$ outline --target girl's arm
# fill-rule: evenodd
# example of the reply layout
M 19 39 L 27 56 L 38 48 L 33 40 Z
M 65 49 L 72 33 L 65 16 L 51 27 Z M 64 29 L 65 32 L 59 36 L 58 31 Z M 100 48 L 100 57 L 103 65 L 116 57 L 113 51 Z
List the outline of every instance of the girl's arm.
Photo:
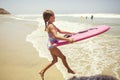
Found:
M 73 41 L 73 39 L 71 38 L 67 38 L 57 35 L 56 31 L 53 25 L 49 25 L 48 27 L 51 32 L 56 39 L 65 40 L 72 43 Z
M 74 34 L 76 33 L 64 31 L 59 29 L 56 27 L 56 29 L 57 29 L 59 33 L 64 34 Z

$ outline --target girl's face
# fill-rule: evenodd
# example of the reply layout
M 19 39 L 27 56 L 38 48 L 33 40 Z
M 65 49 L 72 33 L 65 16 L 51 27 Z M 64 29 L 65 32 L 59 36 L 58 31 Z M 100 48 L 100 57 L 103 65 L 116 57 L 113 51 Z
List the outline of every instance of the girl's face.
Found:
M 49 22 L 55 22 L 55 16 L 51 16 L 49 19 Z

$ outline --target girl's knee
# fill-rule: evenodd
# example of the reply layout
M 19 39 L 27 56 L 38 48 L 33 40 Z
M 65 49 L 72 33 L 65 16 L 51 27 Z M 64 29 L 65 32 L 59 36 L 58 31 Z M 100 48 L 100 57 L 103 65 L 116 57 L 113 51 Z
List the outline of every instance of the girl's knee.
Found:
M 52 63 L 54 63 L 58 62 L 58 59 L 54 59 L 53 58 Z

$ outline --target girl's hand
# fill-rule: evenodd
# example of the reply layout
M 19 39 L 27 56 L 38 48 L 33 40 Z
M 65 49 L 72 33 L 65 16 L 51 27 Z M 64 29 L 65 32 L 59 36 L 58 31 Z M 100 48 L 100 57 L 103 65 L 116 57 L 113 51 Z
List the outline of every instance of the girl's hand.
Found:
M 67 40 L 69 43 L 73 43 L 75 41 L 71 38 L 67 38 L 69 39 Z

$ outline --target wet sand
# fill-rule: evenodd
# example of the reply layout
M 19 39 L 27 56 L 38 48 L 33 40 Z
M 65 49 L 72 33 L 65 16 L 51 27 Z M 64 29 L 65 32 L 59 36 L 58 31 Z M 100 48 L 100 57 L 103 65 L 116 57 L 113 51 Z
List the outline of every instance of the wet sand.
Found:
M 31 27 L 19 26 L 12 25 L 14 22 L 7 26 L 4 24 L 0 24 L 0 72 L 0 80 L 41 80 L 41 79 L 38 73 L 39 71 L 40 70 L 50 62 L 48 60 L 44 58 L 40 58 L 37 51 L 33 48 L 32 44 L 28 42 L 26 42 L 26 36 L 32 32 L 32 31 L 36 29 L 36 28 Z M 59 70 L 58 71 L 55 65 L 49 69 L 45 74 L 45 80 L 64 80 L 62 75 Z

